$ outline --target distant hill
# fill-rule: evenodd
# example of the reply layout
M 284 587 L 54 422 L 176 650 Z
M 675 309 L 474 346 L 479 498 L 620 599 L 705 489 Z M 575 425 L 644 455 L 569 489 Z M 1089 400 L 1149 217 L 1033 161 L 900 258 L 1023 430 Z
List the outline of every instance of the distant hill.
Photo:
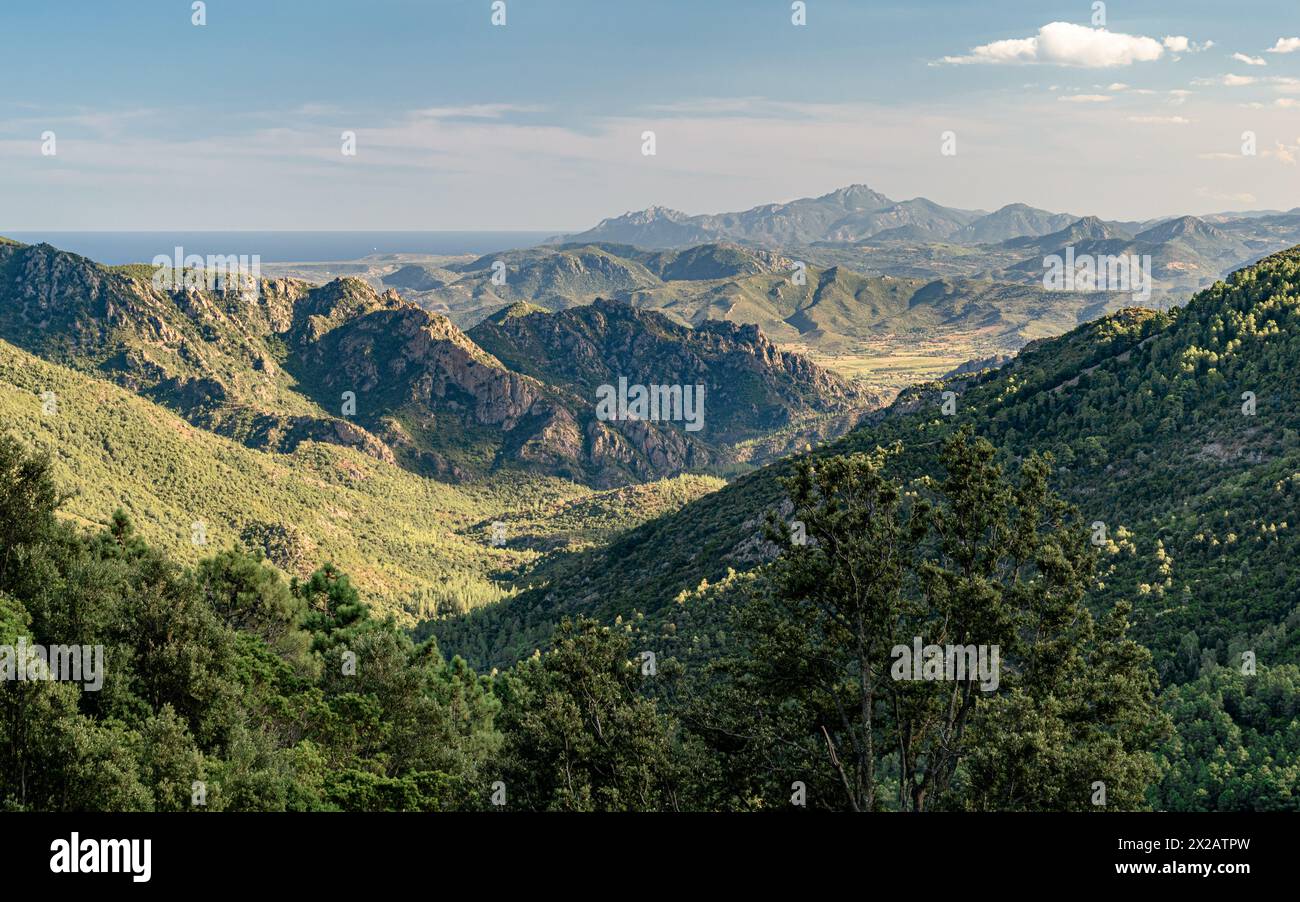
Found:
M 1176 217 L 1144 221 L 1122 221 L 1058 213 L 1019 203 L 1008 204 L 991 213 L 949 207 L 921 197 L 898 202 L 864 185 L 854 185 L 817 197 L 759 206 L 737 213 L 692 215 L 656 208 L 605 220 L 592 229 L 556 242 L 614 243 L 652 249 L 681 248 L 730 242 L 822 266 L 842 265 L 865 274 L 913 278 L 959 277 L 1026 282 L 1032 258 L 1060 252 L 1063 248 L 1093 242 L 1086 253 L 1100 253 L 1109 248 L 1151 254 L 1156 272 L 1155 303 L 1177 302 L 1233 270 L 1300 241 L 1300 212 L 1260 211 Z
M 834 230 L 853 218 L 885 210 L 895 205 L 894 201 L 865 185 L 852 185 L 815 198 L 803 198 L 785 203 L 762 205 L 743 212 L 699 217 L 702 225 L 720 237 L 777 247 L 823 240 Z
M 1003 242 L 1004 247 L 1020 249 L 1036 248 L 1047 252 L 1086 241 L 1102 241 L 1120 239 L 1130 239 L 1134 236 L 1129 232 L 1107 223 L 1094 216 L 1081 218 L 1054 232 L 1011 239 Z
M 1135 235 L 1137 240 L 1153 243 L 1161 243 L 1177 240 L 1200 243 L 1220 243 L 1230 240 L 1226 233 L 1203 220 L 1192 216 L 1183 216 L 1159 223 Z
M 995 244 L 1011 239 L 1045 235 L 1065 228 L 1078 218 L 1065 214 L 1058 214 L 1014 202 L 968 224 L 951 236 L 956 241 L 983 244 Z
M 562 239 L 569 243 L 615 242 L 649 248 L 678 248 L 721 241 L 732 241 L 760 247 L 784 248 L 820 242 L 856 243 L 872 239 L 880 241 L 950 241 L 969 244 L 990 244 L 1024 236 L 1036 237 L 1063 229 L 1079 218 L 1038 209 L 1022 204 L 1010 204 L 992 213 L 947 207 L 923 197 L 898 202 L 864 185 L 852 185 L 815 198 L 804 198 L 781 204 L 766 204 L 736 213 L 691 215 L 657 206 L 604 220 L 591 229 Z
M 620 242 L 648 248 L 682 247 L 695 244 L 729 240 L 776 248 L 820 241 L 857 241 L 886 230 L 911 225 L 937 236 L 945 236 L 986 214 L 981 211 L 965 211 L 946 208 L 922 198 L 898 203 L 864 185 L 852 185 L 815 198 L 805 198 L 781 204 L 766 204 L 743 212 L 693 216 L 657 207 L 604 220 L 589 231 L 566 237 L 569 242 Z
M 646 209 L 603 220 L 590 230 L 566 238 L 569 242 L 588 243 L 605 241 L 627 243 L 649 248 L 679 247 L 704 243 L 723 237 L 721 233 L 700 222 L 701 218 L 663 207 L 653 206 Z
M 756 326 L 740 326 L 729 322 L 707 321 L 692 329 L 673 322 L 661 314 L 610 301 L 550 313 L 535 312 L 482 322 L 468 333 L 474 342 L 514 370 L 550 384 L 562 385 L 592 398 L 600 385 L 617 383 L 620 377 L 643 385 L 671 383 L 707 385 L 708 441 L 716 445 L 740 445 L 780 433 L 785 445 L 797 447 L 820 438 L 818 429 L 800 434 L 799 425 L 830 417 L 843 419 L 842 425 L 829 431 L 840 433 L 855 421 L 865 403 L 857 388 L 802 357 L 777 349 Z
M 768 252 L 744 249 L 734 245 L 722 244 L 708 244 L 681 250 L 663 251 L 649 255 L 638 255 L 633 248 L 622 254 L 637 259 L 662 281 L 704 281 L 751 276 L 779 271 L 788 272 L 792 262 L 786 257 Z
M 548 310 L 562 310 L 604 297 L 659 311 L 678 322 L 699 327 L 712 320 L 756 325 L 775 342 L 796 342 L 832 353 L 866 339 L 925 331 L 936 336 L 978 331 L 987 343 L 1012 351 L 1029 339 L 1066 330 L 1104 311 L 1116 299 L 1102 295 L 1047 293 L 1039 285 L 1025 285 L 1019 272 L 1003 284 L 989 279 L 905 279 L 867 275 L 845 266 L 802 266 L 802 281 L 796 277 L 797 261 L 777 252 L 725 243 L 707 244 L 681 250 L 648 251 L 624 245 L 560 245 L 492 255 L 458 266 L 459 279 L 441 288 L 412 295 L 422 305 L 467 326 L 521 301 Z M 494 264 L 504 264 L 505 284 L 494 284 Z
M 1082 219 L 1057 232 L 1035 238 L 1012 239 L 1001 246 L 1030 257 L 999 272 L 1000 276 L 1040 283 L 1044 272 L 1043 257 L 1049 255 L 1065 257 L 1068 249 L 1073 249 L 1076 260 L 1086 254 L 1096 258 L 1123 256 L 1150 257 L 1155 287 L 1164 291 L 1201 287 L 1211 284 L 1228 270 L 1251 261 L 1254 256 L 1251 245 L 1237 237 L 1200 219 L 1188 216 L 1160 222 L 1132 235 L 1112 224 L 1090 217 Z
M 399 289 L 422 291 L 427 291 L 444 287 L 448 281 L 448 274 L 433 267 L 411 264 L 402 267 L 395 271 L 383 277 L 385 285 Z

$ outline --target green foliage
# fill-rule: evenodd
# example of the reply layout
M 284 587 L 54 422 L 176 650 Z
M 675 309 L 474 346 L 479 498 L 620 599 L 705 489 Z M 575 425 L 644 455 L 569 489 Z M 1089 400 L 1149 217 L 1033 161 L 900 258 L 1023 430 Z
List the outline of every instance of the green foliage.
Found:
M 187 571 L 147 544 L 120 510 L 107 528 L 86 534 L 58 520 L 51 462 L 0 436 L 0 472 L 6 475 L 0 497 L 6 516 L 0 559 L 0 644 L 103 646 L 103 687 L 51 680 L 0 681 L 0 810 L 272 810 L 363 809 L 430 810 L 469 806 L 482 796 L 479 769 L 501 742 L 492 722 L 497 708 L 490 685 L 457 659 L 447 663 L 431 642 L 418 647 L 391 622 L 373 619 L 346 576 L 328 564 L 302 583 L 291 584 L 256 555 L 224 550 Z
M 1164 776 L 1153 795 L 1153 804 L 1162 809 L 1177 811 L 1300 811 L 1300 666 L 1289 664 L 1259 668 L 1257 674 L 1243 674 L 1240 668 L 1211 666 L 1193 682 L 1169 689 L 1163 703 L 1177 726 L 1177 734 L 1161 747 L 1159 756 Z
M 690 721 L 724 759 L 725 782 L 754 804 L 779 805 L 796 779 L 804 783 L 817 807 L 920 811 L 931 807 L 1058 810 L 1088 808 L 1094 779 L 1111 785 L 1111 804 L 1134 808 L 1156 771 L 1149 750 L 1164 730 L 1155 705 L 1155 681 L 1147 653 L 1126 637 L 1122 611 L 1097 630 L 1082 600 L 1093 560 L 1086 538 L 1063 503 L 1047 490 L 1047 463 L 1037 458 L 1027 461 L 1015 485 L 1002 476 L 989 443 L 958 432 L 943 450 L 944 479 L 919 481 L 911 492 L 885 475 L 888 451 L 800 463 L 786 485 L 808 542 L 790 543 L 784 524 L 774 520 L 771 539 L 784 549 L 734 611 L 738 644 L 714 666 L 717 682 L 707 687 Z M 972 659 L 953 672 L 914 680 L 910 657 L 914 644 L 977 647 L 993 667 L 974 672 Z
M 278 571 L 263 562 L 260 554 L 251 554 L 238 550 L 230 550 L 200 561 L 195 576 L 205 600 L 229 629 L 249 632 L 262 638 L 285 658 L 303 667 L 309 667 L 305 652 L 309 643 L 309 634 L 298 628 L 307 610 L 303 596 L 287 587 Z
M 654 702 L 640 695 L 641 666 L 629 660 L 629 641 L 590 620 L 561 623 L 551 650 L 528 661 L 501 681 L 502 708 L 498 722 L 505 737 L 498 770 L 506 786 L 508 804 L 530 809 L 559 811 L 672 810 L 679 806 L 673 751 L 673 723 L 658 713 Z

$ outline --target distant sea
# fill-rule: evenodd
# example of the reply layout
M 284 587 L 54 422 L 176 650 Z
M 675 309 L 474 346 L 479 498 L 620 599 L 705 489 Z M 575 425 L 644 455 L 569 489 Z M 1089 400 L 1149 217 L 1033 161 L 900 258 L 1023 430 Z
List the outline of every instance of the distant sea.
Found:
M 105 264 L 150 263 L 156 255 L 172 256 L 177 245 L 188 255 L 259 255 L 262 263 L 315 262 L 358 259 L 370 255 L 400 253 L 439 255 L 480 254 L 534 246 L 564 231 L 329 231 L 121 232 L 99 231 L 6 232 L 0 229 L 0 235 L 28 244 L 45 242 Z

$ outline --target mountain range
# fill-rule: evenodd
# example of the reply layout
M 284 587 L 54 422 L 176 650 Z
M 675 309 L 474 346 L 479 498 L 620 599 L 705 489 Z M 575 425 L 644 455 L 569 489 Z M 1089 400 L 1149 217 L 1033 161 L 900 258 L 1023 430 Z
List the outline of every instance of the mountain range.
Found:
M 469 262 L 437 268 L 410 264 L 382 277 L 383 285 L 403 286 L 414 302 L 466 326 L 520 301 L 551 310 L 561 310 L 603 298 L 659 312 L 680 323 L 695 326 L 718 320 L 757 326 L 774 341 L 834 353 L 868 340 L 920 334 L 941 339 L 962 332 L 978 332 L 992 350 L 1015 350 L 1033 337 L 1060 332 L 1123 303 L 1116 295 L 1102 292 L 1050 292 L 1039 285 L 978 277 L 928 278 L 867 275 L 842 264 L 810 265 L 777 252 L 726 243 L 711 243 L 679 250 L 649 251 L 625 245 L 603 243 L 546 246 L 486 256 Z M 414 285 L 436 285 L 422 291 Z
M 802 198 L 785 203 L 761 205 L 742 212 L 693 215 L 658 206 L 605 219 L 589 230 L 552 240 L 556 243 L 614 242 L 649 248 L 677 248 L 714 241 L 728 241 L 770 247 L 789 247 L 823 242 L 858 243 L 874 237 L 981 245 L 996 244 L 1023 237 L 1040 237 L 1060 230 L 1081 219 L 1096 218 L 1043 210 L 1021 203 L 1010 203 L 992 212 L 947 207 L 923 197 L 898 202 L 865 185 L 855 184 L 815 198 Z M 1300 207 L 1289 211 L 1208 214 L 1204 219 L 1240 232 L 1262 232 L 1271 228 L 1293 228 L 1300 219 Z M 1106 225 L 1130 235 L 1170 220 L 1157 219 L 1138 222 L 1112 221 Z
M 1210 214 L 1202 218 L 1183 216 L 1135 222 L 1053 212 L 1014 202 L 990 213 L 946 207 L 923 197 L 898 202 L 864 185 L 853 185 L 818 197 L 764 205 L 738 213 L 690 215 L 658 206 L 606 219 L 587 231 L 552 240 L 557 244 L 612 242 L 647 248 L 680 248 L 712 242 L 731 242 L 759 248 L 779 249 L 788 256 L 821 265 L 842 264 L 866 274 L 911 277 L 961 276 L 1026 283 L 1042 282 L 1042 257 L 1077 243 L 1076 254 L 1151 254 L 1158 296 L 1177 302 L 1241 266 L 1300 241 L 1300 210 Z
M 51 246 L 0 245 L 0 339 L 47 360 L 113 381 L 178 413 L 191 423 L 254 448 L 287 453 L 308 441 L 343 445 L 418 473 L 462 483 L 511 470 L 540 473 L 602 487 L 702 470 L 726 470 L 846 430 L 871 400 L 860 388 L 802 358 L 779 350 L 756 328 L 718 322 L 692 329 L 623 304 L 603 303 L 567 316 L 518 309 L 481 325 L 476 335 L 491 346 L 491 353 L 446 318 L 353 278 L 316 286 L 292 280 L 264 280 L 254 299 L 199 287 L 166 292 L 152 285 L 147 267 L 104 267 Z M 691 433 L 675 422 L 597 418 L 593 395 L 603 382 L 617 383 L 621 376 L 634 384 L 699 384 L 708 399 L 703 429 Z

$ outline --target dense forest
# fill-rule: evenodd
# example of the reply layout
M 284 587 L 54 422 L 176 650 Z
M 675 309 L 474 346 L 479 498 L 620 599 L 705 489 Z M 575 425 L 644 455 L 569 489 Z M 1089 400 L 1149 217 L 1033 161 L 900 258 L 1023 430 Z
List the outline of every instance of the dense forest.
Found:
M 1160 694 L 1150 654 L 1128 636 L 1128 605 L 1120 603 L 1096 618 L 1084 602 L 1099 556 L 1078 513 L 1051 491 L 1051 464 L 1036 457 L 1007 474 L 990 443 L 962 429 L 944 444 L 942 476 L 907 488 L 891 472 L 898 448 L 800 463 L 786 484 L 806 540 L 783 542 L 784 524 L 768 524 L 782 551 L 768 564 L 681 602 L 729 637 L 707 665 L 665 647 L 646 655 L 635 632 L 584 618 L 563 620 L 545 649 L 507 670 L 483 675 L 374 615 L 344 573 L 327 563 L 306 579 L 286 579 L 258 554 L 231 547 L 186 568 L 144 542 L 120 512 L 106 529 L 88 532 L 55 517 L 62 498 L 47 459 L 8 437 L 0 440 L 0 643 L 102 645 L 106 660 L 100 689 L 31 678 L 0 683 L 0 804 L 11 810 L 757 810 L 798 806 L 843 810 L 1043 809 L 1138 808 L 1292 808 L 1300 754 L 1294 722 L 1299 668 L 1265 665 L 1253 676 L 1207 662 L 1197 679 Z M 1001 680 L 991 692 L 971 673 L 963 680 L 910 682 L 887 678 L 892 646 L 915 635 L 930 641 L 991 643 L 1002 648 Z

